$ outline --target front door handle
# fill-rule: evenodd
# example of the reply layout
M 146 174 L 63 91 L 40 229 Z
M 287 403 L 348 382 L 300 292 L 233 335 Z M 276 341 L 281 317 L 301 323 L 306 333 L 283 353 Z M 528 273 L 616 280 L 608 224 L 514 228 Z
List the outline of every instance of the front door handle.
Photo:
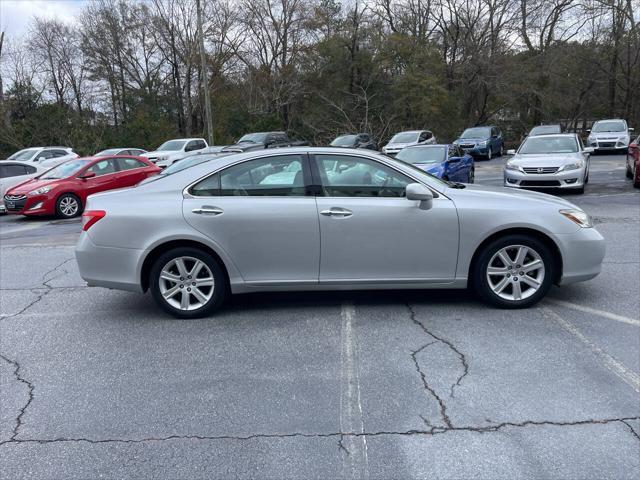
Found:
M 323 210 L 320 212 L 322 215 L 327 216 L 338 217 L 343 218 L 351 216 L 353 212 L 347 209 L 336 207 L 331 207 L 333 208 Z
M 210 206 L 206 206 L 206 205 L 199 208 L 196 208 L 191 211 L 195 214 L 215 215 L 219 215 L 225 212 L 222 209 L 218 207 Z

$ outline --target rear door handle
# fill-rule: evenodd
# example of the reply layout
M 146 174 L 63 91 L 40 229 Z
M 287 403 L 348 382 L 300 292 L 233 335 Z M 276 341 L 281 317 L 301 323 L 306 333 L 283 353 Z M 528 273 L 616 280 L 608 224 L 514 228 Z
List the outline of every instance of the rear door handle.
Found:
M 347 209 L 336 207 L 331 207 L 333 208 L 322 210 L 320 213 L 325 216 L 340 217 L 342 218 L 352 216 L 353 212 Z
M 206 206 L 206 205 L 199 208 L 196 208 L 191 211 L 195 214 L 214 215 L 219 215 L 225 212 L 222 209 L 218 207 L 210 206 Z

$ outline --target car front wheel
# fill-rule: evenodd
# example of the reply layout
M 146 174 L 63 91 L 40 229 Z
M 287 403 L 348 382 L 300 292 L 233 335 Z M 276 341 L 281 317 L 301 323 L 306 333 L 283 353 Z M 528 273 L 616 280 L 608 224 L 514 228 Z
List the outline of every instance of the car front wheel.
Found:
M 492 242 L 484 248 L 477 260 L 473 273 L 472 281 L 480 296 L 487 302 L 502 308 L 525 308 L 533 305 L 545 296 L 552 284 L 555 274 L 555 267 L 551 252 L 545 244 L 535 238 L 522 235 L 509 235 Z
M 63 218 L 72 218 L 82 213 L 82 207 L 80 199 L 74 194 L 67 193 L 62 195 L 57 199 L 56 204 L 56 216 Z
M 190 247 L 179 247 L 164 253 L 154 262 L 150 275 L 150 289 L 156 303 L 167 312 L 177 318 L 187 319 L 203 317 L 219 309 L 228 295 L 228 289 L 226 277 L 218 261 L 205 251 Z

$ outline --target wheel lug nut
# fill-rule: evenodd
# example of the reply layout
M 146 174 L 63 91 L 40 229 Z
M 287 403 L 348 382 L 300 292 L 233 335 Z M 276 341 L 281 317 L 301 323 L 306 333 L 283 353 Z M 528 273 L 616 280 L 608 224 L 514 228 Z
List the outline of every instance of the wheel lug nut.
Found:
M 520 276 L 523 276 L 524 274 L 525 273 L 521 271 L 520 273 L 519 271 Z
M 520 265 L 516 265 L 516 269 L 519 269 L 521 266 Z
M 506 276 L 507 276 L 507 278 L 511 277 L 511 274 L 508 273 Z
M 187 291 L 190 292 L 191 290 L 190 286 L 188 289 L 187 287 Z
M 179 278 L 181 279 L 179 280 L 184 281 L 184 278 L 182 277 Z
M 184 285 L 181 284 L 180 287 L 181 289 L 184 288 Z
M 514 280 L 516 283 L 518 281 L 518 277 L 514 277 L 513 281 Z
M 192 282 L 192 285 L 195 286 L 196 284 L 196 282 Z
M 512 266 L 508 266 L 507 269 L 510 270 L 512 269 Z
M 192 278 L 190 274 L 187 278 L 190 279 Z

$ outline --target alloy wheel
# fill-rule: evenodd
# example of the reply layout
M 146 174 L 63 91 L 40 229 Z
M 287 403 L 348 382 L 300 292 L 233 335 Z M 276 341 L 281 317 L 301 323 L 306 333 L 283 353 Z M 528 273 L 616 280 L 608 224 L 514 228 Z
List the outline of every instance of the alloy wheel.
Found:
M 526 299 L 535 294 L 541 287 L 545 277 L 545 267 L 541 256 L 533 248 L 522 245 L 510 245 L 499 250 L 493 255 L 487 266 L 486 276 L 490 289 L 500 298 L 511 301 L 518 301 Z
M 66 196 L 60 201 L 59 208 L 61 213 L 66 217 L 71 217 L 75 216 L 78 212 L 79 206 L 78 202 L 75 198 L 70 196 Z
M 206 305 L 211 299 L 214 294 L 215 282 L 211 269 L 201 260 L 193 257 L 181 256 L 170 260 L 161 270 L 158 284 L 161 295 L 168 304 L 177 309 L 185 311 L 196 310 Z

